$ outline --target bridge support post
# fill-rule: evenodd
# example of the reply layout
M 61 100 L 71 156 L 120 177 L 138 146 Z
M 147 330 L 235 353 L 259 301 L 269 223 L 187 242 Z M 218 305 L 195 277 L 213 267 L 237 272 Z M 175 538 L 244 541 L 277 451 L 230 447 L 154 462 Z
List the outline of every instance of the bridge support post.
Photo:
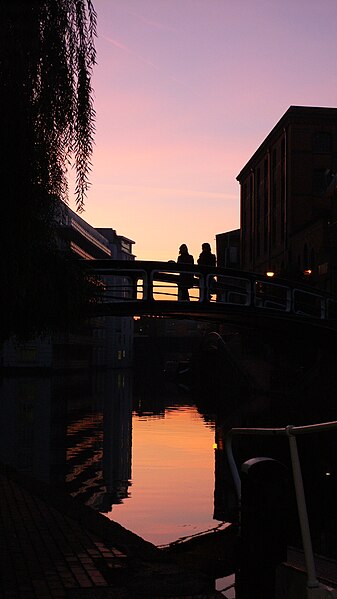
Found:
M 288 490 L 288 476 L 286 467 L 281 463 L 270 458 L 260 457 L 249 460 L 242 465 L 241 476 L 242 488 L 241 523 L 241 552 L 238 571 L 236 573 L 236 599 L 258 599 L 267 598 L 272 599 L 275 595 L 275 574 L 276 566 L 286 559 L 287 547 L 286 526 Z

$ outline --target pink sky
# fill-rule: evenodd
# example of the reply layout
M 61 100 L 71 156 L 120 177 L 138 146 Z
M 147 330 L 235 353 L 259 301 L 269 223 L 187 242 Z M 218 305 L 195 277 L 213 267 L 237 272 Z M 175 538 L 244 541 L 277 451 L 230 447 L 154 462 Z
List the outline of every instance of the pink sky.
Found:
M 134 251 L 138 259 L 176 260 L 180 243 L 186 243 L 196 260 L 203 244 L 207 240 L 215 250 L 215 234 L 239 227 L 239 186 L 235 178 L 251 155 L 290 105 L 337 106 L 336 41 L 337 4 L 335 0 L 199 0 L 93 0 L 98 16 L 97 63 L 93 79 L 97 125 L 90 190 L 82 217 L 95 227 L 111 227 L 135 241 Z

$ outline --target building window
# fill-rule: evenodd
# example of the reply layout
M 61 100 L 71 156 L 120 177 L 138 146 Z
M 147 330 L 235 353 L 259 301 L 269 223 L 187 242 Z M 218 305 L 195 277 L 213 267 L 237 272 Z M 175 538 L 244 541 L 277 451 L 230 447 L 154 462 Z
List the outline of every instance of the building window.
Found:
M 261 173 L 259 167 L 256 172 L 256 190 L 255 194 L 256 200 L 256 257 L 258 258 L 260 255 L 260 234 L 261 212 Z
M 232 265 L 237 265 L 238 263 L 238 248 L 236 247 L 231 246 L 229 249 L 229 264 Z
M 315 265 L 315 252 L 313 248 L 311 249 L 310 258 L 310 268 L 313 268 Z
M 249 258 L 251 262 L 253 258 L 253 238 L 254 224 L 253 220 L 254 214 L 253 206 L 254 198 L 253 177 L 252 173 L 249 180 L 249 190 L 250 220 L 250 237 L 249 254 Z
M 312 176 L 312 188 L 313 194 L 317 195 L 321 195 L 325 192 L 326 188 L 326 180 L 325 175 L 326 169 L 314 169 Z
M 268 222 L 266 217 L 265 216 L 264 223 L 264 253 L 266 254 L 268 250 Z
M 281 196 L 280 200 L 281 206 L 281 213 L 280 232 L 281 242 L 284 242 L 285 234 L 285 229 L 286 207 L 286 163 L 285 161 L 286 157 L 286 153 L 285 140 L 283 137 L 281 145 Z
M 276 148 L 274 148 L 272 154 L 272 169 L 274 170 L 276 169 L 277 157 L 277 152 Z
M 269 210 L 268 193 L 268 162 L 266 159 L 264 162 L 264 178 L 263 193 L 264 195 L 263 200 L 264 210 L 263 214 L 264 228 L 263 235 L 264 253 L 266 253 L 268 248 L 268 216 Z
M 246 183 L 243 187 L 242 194 L 242 224 L 243 228 L 246 226 L 247 222 L 247 187 Z
M 308 263 L 308 255 L 309 255 L 308 251 L 308 247 L 306 243 L 304 244 L 303 253 L 303 267 L 304 269 L 308 269 L 309 264 Z
M 317 153 L 330 153 L 332 150 L 332 137 L 331 133 L 327 132 L 315 132 L 313 138 L 313 151 Z
M 275 148 L 272 153 L 272 170 L 271 193 L 271 245 L 275 248 L 277 239 L 276 239 L 277 205 L 277 152 Z
M 258 222 L 260 218 L 261 206 L 261 180 L 260 169 L 258 168 L 256 172 L 256 216 Z

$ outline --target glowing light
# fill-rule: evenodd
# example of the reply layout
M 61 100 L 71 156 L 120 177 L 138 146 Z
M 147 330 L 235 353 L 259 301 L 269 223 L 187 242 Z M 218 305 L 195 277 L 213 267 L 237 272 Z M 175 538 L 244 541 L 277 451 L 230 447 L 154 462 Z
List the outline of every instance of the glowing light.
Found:
M 270 277 L 274 277 L 275 273 L 276 272 L 271 271 L 267 271 L 266 274 L 266 276 Z
M 218 444 L 216 443 L 213 444 L 213 449 L 217 449 L 218 448 Z
M 327 472 L 326 471 L 325 476 L 331 476 L 331 472 Z
M 306 269 L 303 274 L 307 276 L 311 275 L 312 274 L 312 270 L 310 269 Z

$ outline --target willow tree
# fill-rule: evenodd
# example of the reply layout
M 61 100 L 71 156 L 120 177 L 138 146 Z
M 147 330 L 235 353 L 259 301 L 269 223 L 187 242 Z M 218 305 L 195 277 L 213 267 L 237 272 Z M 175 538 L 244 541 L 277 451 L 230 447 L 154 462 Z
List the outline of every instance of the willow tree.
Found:
M 57 211 L 61 201 L 68 201 L 67 171 L 74 167 L 76 174 L 76 199 L 78 210 L 82 210 L 89 183 L 95 116 L 92 98 L 91 75 L 95 59 L 94 42 L 97 16 L 90 0 L 2 0 L 0 10 L 0 163 L 2 206 L 1 211 L 1 293 L 2 339 L 13 333 L 29 334 L 57 328 L 69 306 L 69 292 L 73 280 L 68 268 L 56 250 Z

